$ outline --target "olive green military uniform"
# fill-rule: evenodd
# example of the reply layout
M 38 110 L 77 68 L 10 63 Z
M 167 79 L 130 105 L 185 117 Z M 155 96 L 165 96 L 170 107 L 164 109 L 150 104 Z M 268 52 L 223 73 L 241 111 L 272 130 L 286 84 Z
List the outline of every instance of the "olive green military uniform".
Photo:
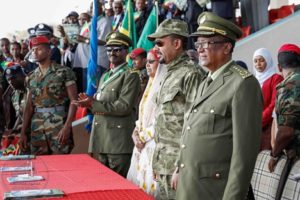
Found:
M 167 73 L 162 81 L 160 91 L 159 90 L 155 99 L 157 106 L 157 108 L 154 125 L 155 131 L 155 138 L 156 145 L 153 158 L 153 164 L 152 164 L 154 173 L 158 176 L 158 180 L 160 191 L 160 199 L 176 199 L 176 192 L 171 187 L 171 176 L 176 167 L 175 164 L 177 158 L 179 154 L 180 146 L 180 140 L 184 119 L 184 114 L 191 106 L 196 96 L 198 87 L 204 74 L 200 74 L 197 70 L 193 61 L 191 61 L 187 54 L 184 52 L 169 63 L 163 67 L 167 67 Z M 178 34 L 178 32 L 187 36 L 188 32 L 186 22 L 175 20 L 165 20 L 159 27 L 156 32 L 148 37 L 149 39 L 162 37 L 173 33 Z M 175 29 L 171 29 L 177 27 L 181 30 Z
M 210 200 L 240 200 L 245 199 L 250 183 L 257 155 L 259 150 L 260 140 L 263 101 L 260 86 L 255 77 L 247 71 L 235 64 L 235 61 L 229 61 L 212 74 L 210 78 L 207 78 L 200 84 L 197 96 L 193 103 L 192 108 L 186 116 L 183 131 L 180 154 L 178 164 L 179 170 L 179 174 L 176 198 L 180 200 L 197 200 L 201 199 Z M 221 33 L 225 36 L 235 40 L 242 32 L 231 23 L 213 14 L 203 13 L 200 17 L 200 25 L 196 34 L 200 35 Z M 208 86 L 208 82 L 211 77 L 212 81 Z
M 57 141 L 59 131 L 63 128 L 68 113 L 69 101 L 67 91 L 67 87 L 75 83 L 76 79 L 74 74 L 71 69 L 57 64 L 53 63 L 44 76 L 41 72 L 40 68 L 36 68 L 28 77 L 28 87 L 32 94 L 31 98 L 32 98 L 34 113 L 31 122 L 31 150 L 32 154 L 63 154 L 70 153 L 74 145 L 72 135 L 64 145 L 59 144 L 58 139 Z
M 93 153 L 99 161 L 124 177 L 126 177 L 129 167 L 134 144 L 131 137 L 137 117 L 137 100 L 140 89 L 140 81 L 138 73 L 137 73 L 129 68 L 126 62 L 118 66 L 116 66 L 102 75 L 97 91 L 94 96 L 94 100 L 91 110 L 94 115 L 92 130 L 90 138 L 89 151 Z M 123 45 L 128 44 L 130 39 L 122 34 L 118 33 L 115 33 L 107 36 L 107 45 L 120 45 L 119 41 L 121 41 Z

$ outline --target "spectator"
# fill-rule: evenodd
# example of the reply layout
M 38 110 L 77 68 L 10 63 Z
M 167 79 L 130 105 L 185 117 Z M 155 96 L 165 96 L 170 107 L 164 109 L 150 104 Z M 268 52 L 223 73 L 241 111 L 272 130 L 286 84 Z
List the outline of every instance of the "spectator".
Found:
M 145 25 L 152 8 L 153 7 L 148 7 L 146 4 L 146 0 L 136 0 L 135 7 L 136 5 L 136 11 L 134 13 L 134 18 L 136 26 L 137 38 L 139 38 L 143 30 L 144 26 Z
M 286 174 L 286 178 L 290 171 L 293 162 L 299 157 L 300 153 L 300 142 L 299 138 L 300 128 L 299 126 L 300 122 L 300 116 L 299 112 L 300 108 L 299 104 L 300 100 L 300 49 L 297 45 L 291 44 L 285 44 L 280 47 L 278 54 L 278 65 L 282 72 L 284 79 L 277 87 L 277 94 L 275 110 L 276 112 L 276 120 L 277 128 L 275 142 L 274 146 L 271 152 L 272 157 L 269 162 L 269 170 L 273 172 L 278 161 L 284 151 L 287 156 L 288 160 L 283 171 L 287 171 Z
M 0 41 L 0 45 L 2 53 L 2 59 L 5 61 L 9 62 L 13 61 L 13 57 L 10 52 L 10 42 L 8 38 L 1 38 Z
M 159 194 L 158 185 L 153 176 L 152 162 L 155 146 L 156 145 L 154 139 L 155 134 L 154 125 L 154 117 L 156 110 L 156 106 L 154 101 L 154 97 L 155 93 L 159 88 L 160 83 L 162 79 L 165 74 L 165 70 L 157 70 L 159 62 L 159 59 L 156 51 L 153 49 L 148 52 L 147 58 L 147 62 L 146 66 L 149 77 L 149 81 L 139 106 L 139 118 L 136 122 L 136 126 L 133 132 L 132 137 L 135 144 L 132 157 L 129 171 L 127 175 L 127 179 L 128 179 L 137 185 L 153 197 L 158 198 Z
M 120 26 L 121 27 L 123 19 L 124 19 L 124 15 L 123 4 L 121 0 L 114 0 L 113 3 L 114 18 L 113 21 L 112 30 L 115 31 L 119 30 Z
M 21 44 L 17 42 L 13 42 L 12 44 L 11 42 L 10 49 L 11 54 L 13 57 L 13 61 L 17 63 L 21 63 L 22 62 L 24 58 L 22 54 L 21 53 Z
M 237 38 L 242 37 L 242 31 L 233 23 L 210 12 L 204 12 L 199 17 L 199 26 L 197 31 L 191 35 L 197 38 L 195 45 L 201 59 L 201 66 L 205 66 L 209 69 L 209 73 L 199 86 L 197 97 L 193 100 L 189 110 L 185 115 L 186 116 L 183 127 L 180 154 L 178 158 L 177 168 L 173 176 L 172 187 L 177 190 L 176 195 L 176 199 L 180 200 L 193 199 L 224 199 L 229 200 L 234 199 L 245 200 L 259 149 L 259 144 L 261 132 L 261 123 L 262 101 L 261 90 L 258 81 L 247 71 L 236 65 L 232 58 L 232 54 Z M 176 175 L 179 170 L 179 177 Z
M 83 26 L 86 28 L 82 28 L 81 33 L 78 37 L 78 45 L 75 52 L 73 64 L 73 69 L 76 73 L 77 79 L 78 92 L 82 92 L 86 90 L 87 78 L 87 66 L 89 61 L 90 55 L 90 41 L 88 27 Z M 102 5 L 99 1 L 98 6 L 98 15 L 103 17 L 98 17 L 97 26 L 98 44 L 98 48 L 97 63 L 99 67 L 99 70 L 104 71 L 109 67 L 109 62 L 107 52 L 105 46 L 104 48 L 105 42 L 105 38 L 107 34 L 111 32 L 112 28 L 111 22 L 107 16 L 103 16 Z M 91 3 L 91 11 L 93 7 Z
M 92 130 L 90 138 L 89 150 L 97 160 L 122 176 L 126 178 L 130 164 L 133 147 L 133 143 L 131 137 L 134 127 L 134 123 L 137 117 L 136 114 L 137 99 L 140 89 L 140 83 L 138 74 L 131 70 L 128 66 L 126 59 L 129 47 L 132 46 L 132 42 L 130 38 L 123 34 L 118 32 L 111 32 L 106 38 L 106 48 L 112 65 L 110 69 L 102 75 L 97 91 L 93 97 L 89 97 L 84 93 L 79 94 L 79 100 L 72 102 L 77 105 L 89 108 L 94 115 Z
M 21 132 L 20 144 L 21 150 L 26 150 L 28 147 L 27 143 L 28 139 L 26 135 L 26 130 L 31 123 L 31 136 L 30 147 L 31 153 L 36 155 L 49 154 L 65 154 L 70 153 L 73 147 L 73 141 L 71 124 L 74 118 L 76 111 L 76 107 L 68 102 L 76 99 L 77 95 L 76 80 L 74 73 L 68 68 L 51 61 L 51 51 L 50 42 L 48 38 L 44 36 L 38 36 L 30 40 L 33 51 L 33 56 L 39 65 L 29 76 L 27 80 L 28 92 L 28 96 L 25 110 L 23 116 L 24 120 Z
M 253 56 L 253 60 L 255 72 L 255 75 L 261 85 L 264 102 L 262 120 L 262 133 L 260 149 L 263 150 L 271 150 L 271 128 L 273 119 L 272 117 L 272 113 L 274 109 L 276 96 L 276 86 L 284 79 L 280 75 L 276 73 L 276 68 L 275 68 L 271 54 L 268 49 L 264 48 L 260 48 L 255 51 Z
M 176 160 L 180 149 L 179 142 L 183 126 L 184 119 L 184 113 L 189 109 L 191 104 L 196 96 L 197 91 L 197 87 L 201 80 L 202 76 L 197 70 L 193 63 L 189 58 L 186 53 L 187 38 L 189 34 L 187 25 L 183 20 L 167 19 L 161 23 L 154 33 L 148 36 L 149 40 L 154 41 L 155 45 L 155 50 L 158 51 L 159 59 L 160 63 L 163 64 L 167 71 L 167 73 L 164 77 L 160 88 L 157 92 L 155 100 L 157 108 L 155 118 L 155 122 L 154 126 L 156 135 L 155 136 L 156 145 L 153 160 L 153 170 L 159 185 L 160 195 L 160 199 L 175 199 L 175 192 L 170 186 L 172 174 L 175 168 L 174 164 Z
M 243 61 L 242 60 L 238 60 L 234 62 L 236 62 L 236 64 L 245 69 L 248 70 L 247 64 Z
M 242 26 L 251 26 L 251 32 L 255 32 L 268 25 L 269 24 L 268 5 L 269 7 L 270 0 L 241 0 L 241 10 L 242 22 Z
M 228 20 L 233 21 L 235 20 L 235 10 L 233 4 L 233 0 L 211 0 L 211 11 L 217 15 L 223 18 Z
M 79 16 L 77 12 L 75 11 L 71 11 L 67 16 L 68 23 L 71 24 L 78 24 L 78 18 Z

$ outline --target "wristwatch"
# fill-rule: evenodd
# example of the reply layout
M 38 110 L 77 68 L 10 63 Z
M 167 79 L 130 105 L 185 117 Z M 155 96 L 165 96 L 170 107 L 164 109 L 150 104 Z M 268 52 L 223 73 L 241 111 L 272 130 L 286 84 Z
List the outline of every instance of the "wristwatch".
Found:
M 86 40 L 85 38 L 85 43 L 88 44 L 89 44 L 90 40 L 87 38 Z

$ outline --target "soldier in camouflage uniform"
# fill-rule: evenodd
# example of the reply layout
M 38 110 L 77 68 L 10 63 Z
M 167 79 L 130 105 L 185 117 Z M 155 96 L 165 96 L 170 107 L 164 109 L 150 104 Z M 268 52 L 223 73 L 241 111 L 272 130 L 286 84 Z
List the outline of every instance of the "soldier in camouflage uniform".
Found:
M 31 119 L 31 153 L 36 155 L 45 154 L 63 154 L 70 153 L 73 146 L 73 142 L 71 124 L 76 112 L 76 106 L 68 103 L 77 98 L 77 90 L 75 82 L 75 74 L 68 68 L 54 63 L 50 61 L 51 51 L 49 40 L 43 36 L 38 36 L 30 40 L 30 42 L 33 48 L 33 55 L 39 64 L 38 68 L 28 75 L 27 86 L 29 90 L 26 108 L 24 114 L 24 121 L 21 133 L 21 137 L 20 141 L 22 149 L 26 148 L 26 144 L 27 138 L 25 134 L 25 130 L 29 125 Z
M 1 66 L 0 69 L 1 67 L 0 72 L 0 146 L 1 148 L 1 143 L 2 137 L 4 130 L 4 118 L 2 98 L 3 92 L 3 74 Z M 0 61 L 1 63 L 1 59 Z
M 7 68 L 6 69 L 4 74 L 7 81 L 11 86 L 13 88 L 13 92 L 11 97 L 11 101 L 14 109 L 15 111 L 16 120 L 13 127 L 9 132 L 15 136 L 14 134 L 18 134 L 20 133 L 23 122 L 23 112 L 25 109 L 26 102 L 27 96 L 27 91 L 25 85 L 25 79 L 26 75 L 20 65 L 16 64 Z M 27 128 L 26 133 L 27 137 L 30 136 L 30 128 Z M 23 154 L 30 153 L 30 149 L 26 149 L 26 151 L 22 151 L 21 153 Z
M 155 47 L 157 50 L 160 57 L 160 63 L 163 63 L 167 69 L 167 73 L 162 83 L 161 88 L 158 92 L 155 100 L 158 108 L 155 118 L 155 128 L 156 134 L 155 138 L 156 146 L 153 159 L 153 168 L 155 176 L 158 181 L 160 190 L 160 199 L 175 199 L 175 191 L 171 187 L 171 180 L 172 174 L 175 168 L 175 163 L 180 149 L 179 142 L 181 135 L 184 118 L 184 114 L 188 109 L 196 96 L 198 85 L 199 85 L 203 74 L 198 72 L 193 61 L 191 61 L 185 51 L 188 34 L 187 24 L 180 20 L 166 20 L 161 23 L 156 32 L 148 36 L 148 40 L 155 40 Z
M 275 142 L 271 154 L 271 158 L 269 163 L 269 167 L 270 171 L 273 171 L 278 159 L 283 152 L 285 152 L 290 160 L 294 160 L 296 158 L 300 156 L 300 89 L 300 49 L 298 46 L 291 44 L 285 44 L 279 49 L 278 60 L 279 66 L 285 79 L 281 83 L 277 85 L 277 95 L 275 109 L 276 113 L 277 129 Z

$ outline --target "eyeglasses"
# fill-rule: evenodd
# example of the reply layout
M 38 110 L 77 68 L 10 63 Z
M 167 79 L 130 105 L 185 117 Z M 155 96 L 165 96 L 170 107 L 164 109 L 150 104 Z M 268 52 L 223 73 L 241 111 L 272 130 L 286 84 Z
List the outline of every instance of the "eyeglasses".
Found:
M 161 47 L 164 45 L 163 41 L 159 40 L 155 40 L 154 43 L 156 46 Z
M 147 63 L 152 64 L 158 60 L 147 60 Z
M 107 47 L 106 49 L 108 53 L 114 52 L 117 53 L 121 52 L 124 48 L 122 47 L 117 47 L 111 48 L 113 47 Z
M 229 41 L 209 41 L 207 42 L 195 42 L 194 44 L 196 49 L 201 48 L 206 49 L 208 48 L 210 44 L 217 44 L 226 43 Z

